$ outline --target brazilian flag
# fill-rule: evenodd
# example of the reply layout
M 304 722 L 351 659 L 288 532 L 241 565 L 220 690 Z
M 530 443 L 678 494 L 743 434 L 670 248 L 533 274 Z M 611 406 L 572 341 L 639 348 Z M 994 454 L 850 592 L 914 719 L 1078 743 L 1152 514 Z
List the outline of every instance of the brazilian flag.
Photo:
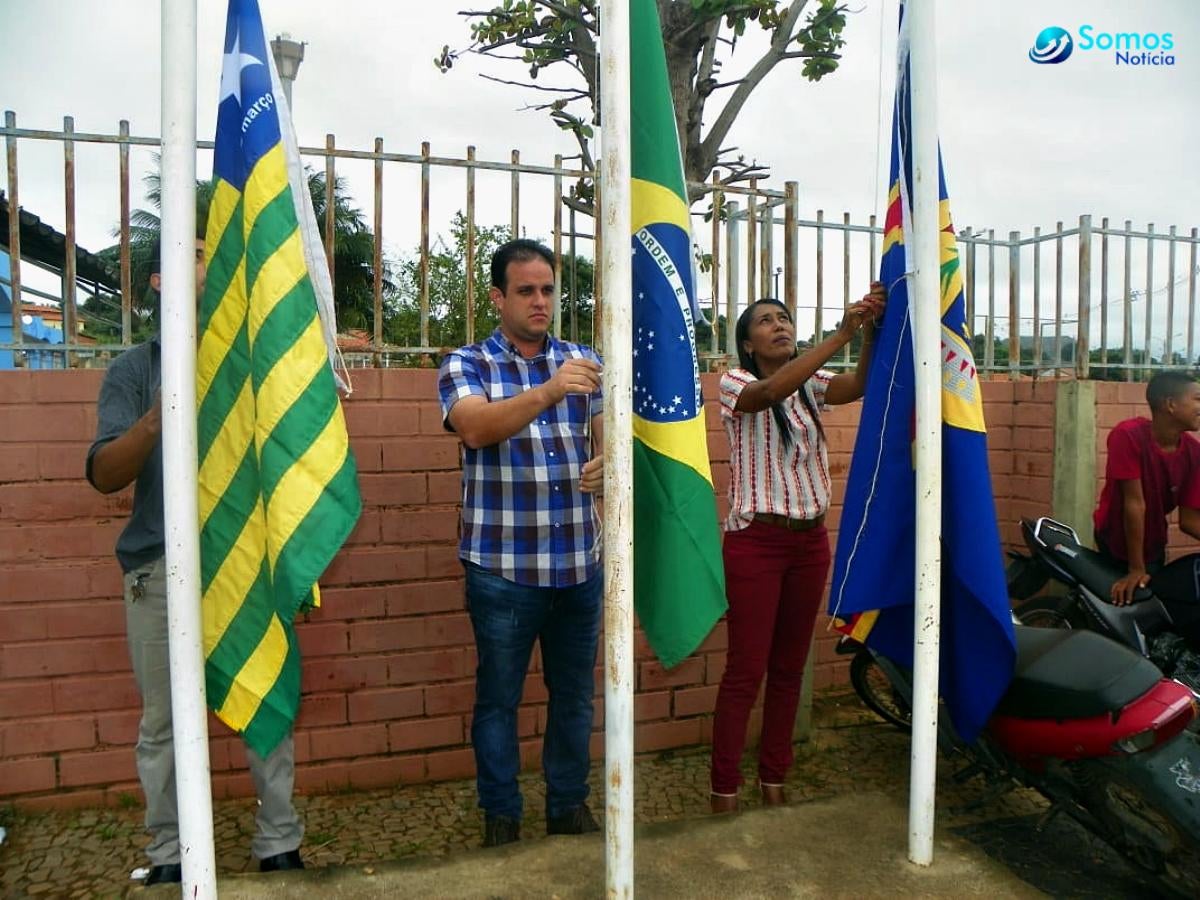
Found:
M 202 617 L 208 705 L 260 755 L 265 757 L 292 728 L 300 698 L 300 658 L 292 621 L 299 610 L 320 602 L 316 582 L 354 526 L 361 508 L 356 472 L 330 359 L 327 330 L 318 311 L 318 287 L 328 294 L 329 276 L 312 263 L 321 260 L 310 203 L 288 117 L 255 0 L 230 0 L 214 160 L 215 187 L 206 234 L 207 279 L 201 309 L 197 375 Z
M 709 460 L 694 329 L 698 316 L 692 272 L 689 210 L 657 8 L 654 0 L 631 0 L 631 139 L 633 268 L 635 607 L 647 639 L 664 666 L 673 667 L 694 651 L 726 609 L 719 529 Z

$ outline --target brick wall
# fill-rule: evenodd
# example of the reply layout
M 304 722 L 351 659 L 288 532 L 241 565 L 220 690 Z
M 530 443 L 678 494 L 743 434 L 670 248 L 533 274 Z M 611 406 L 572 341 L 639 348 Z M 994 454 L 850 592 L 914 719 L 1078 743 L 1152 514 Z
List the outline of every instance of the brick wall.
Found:
M 314 792 L 471 776 L 473 768 L 469 737 L 474 652 L 456 550 L 459 486 L 458 443 L 442 431 L 435 395 L 435 373 L 427 370 L 357 370 L 354 395 L 345 408 L 361 478 L 365 513 L 347 544 L 322 579 L 323 607 L 297 626 L 304 657 L 303 700 L 296 733 L 298 790 Z M 139 795 L 133 753 L 139 711 L 125 644 L 120 575 L 111 550 L 130 507 L 129 492 L 103 497 L 82 480 L 83 459 L 95 427 L 94 404 L 103 372 L 0 372 L 0 796 L 32 806 L 83 806 L 115 802 L 122 794 Z M 1015 517 L 1048 511 L 1054 386 L 992 382 L 984 385 L 998 510 L 1006 540 L 1016 540 Z M 722 622 L 693 656 L 668 673 L 655 661 L 639 631 L 637 639 L 636 749 L 650 751 L 706 743 L 727 641 Z M 213 786 L 217 797 L 252 794 L 240 739 L 210 717 Z M 829 521 L 834 540 L 859 412 L 857 405 L 832 411 L 825 421 L 836 494 Z M 524 764 L 536 765 L 546 718 L 545 690 L 537 674 L 528 680 L 519 724 Z M 728 481 L 728 450 L 715 408 L 715 377 L 706 376 L 710 446 L 722 515 Z M 814 683 L 818 690 L 845 679 L 845 663 L 832 654 L 832 635 L 820 629 Z M 602 753 L 603 702 L 598 699 L 593 751 Z

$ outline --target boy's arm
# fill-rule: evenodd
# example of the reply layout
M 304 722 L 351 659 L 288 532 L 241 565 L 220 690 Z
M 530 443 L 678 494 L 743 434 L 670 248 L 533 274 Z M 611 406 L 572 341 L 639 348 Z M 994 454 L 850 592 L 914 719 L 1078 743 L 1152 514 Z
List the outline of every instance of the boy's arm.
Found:
M 1120 481 L 1123 503 L 1123 523 L 1129 572 L 1113 585 L 1111 595 L 1115 605 L 1126 605 L 1132 602 L 1135 590 L 1149 583 L 1144 555 L 1145 515 L 1146 506 L 1141 481 L 1137 479 Z

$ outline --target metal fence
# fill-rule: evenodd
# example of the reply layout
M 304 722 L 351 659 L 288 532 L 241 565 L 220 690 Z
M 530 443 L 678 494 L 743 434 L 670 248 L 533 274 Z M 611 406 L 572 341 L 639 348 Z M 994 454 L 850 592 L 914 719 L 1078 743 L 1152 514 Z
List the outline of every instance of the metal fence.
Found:
M 545 235 L 557 258 L 560 302 L 553 323 L 556 335 L 564 332 L 563 304 L 577 312 L 576 259 L 595 260 L 603 236 L 576 227 L 587 218 L 574 188 L 590 175 L 555 156 L 552 166 L 526 163 L 515 149 L 507 160 L 480 160 L 472 146 L 462 156 L 434 155 L 428 142 L 416 154 L 389 152 L 378 138 L 370 150 L 341 148 L 331 133 L 322 147 L 301 147 L 302 156 L 325 173 L 325 247 L 337 293 L 338 275 L 334 260 L 334 194 L 338 180 L 357 167 L 359 195 L 370 194 L 368 222 L 374 237 L 371 327 L 345 348 L 352 365 L 418 365 L 442 350 L 439 312 L 455 306 L 465 323 L 460 339 L 477 339 L 477 230 L 486 224 L 506 226 L 508 234 Z M 1196 365 L 1197 229 L 1134 227 L 1127 219 L 1119 228 L 1082 214 L 1075 223 L 997 237 L 993 229 L 965 228 L 957 234 L 969 321 L 975 333 L 976 362 L 981 371 L 1023 377 L 1138 378 L 1159 367 Z M 793 311 L 800 340 L 816 340 L 835 327 L 845 307 L 876 277 L 882 230 L 872 215 L 865 225 L 817 211 L 802 219 L 800 183 L 788 180 L 781 191 L 758 183 L 723 185 L 692 185 L 698 293 L 712 326 L 703 335 L 705 365 L 723 365 L 735 351 L 731 324 L 750 299 L 776 295 Z M 61 155 L 63 178 L 61 297 L 64 344 L 36 349 L 59 354 L 63 365 L 88 364 L 89 358 L 102 360 L 132 342 L 131 151 L 153 151 L 159 139 L 132 135 L 125 120 L 114 134 L 76 132 L 68 116 L 61 131 L 18 128 L 11 110 L 5 116 L 8 206 L 19 209 L 18 162 L 28 153 Z M 110 294 L 97 282 L 83 288 L 85 297 L 119 312 L 120 342 L 83 342 L 76 270 L 76 147 L 101 147 L 117 158 L 116 265 Z M 391 307 L 384 285 L 385 239 L 396 233 L 413 237 L 416 324 L 409 339 L 398 343 L 385 341 Z M 448 226 L 454 212 L 461 213 L 465 228 L 464 297 L 437 297 L 430 273 L 431 243 Z M 7 238 L 12 273 L 6 284 L 19 314 L 24 294 L 48 295 L 22 286 L 21 216 L 10 215 Z M 21 366 L 27 351 L 20 328 L 13 328 L 11 341 L 0 345 Z M 855 362 L 849 345 L 831 365 L 844 368 Z M 604 315 L 597 284 L 590 313 Z M 579 316 L 571 313 L 567 337 L 578 327 Z M 198 142 L 199 153 L 211 153 L 212 142 Z M 57 211 L 38 209 L 44 220 Z

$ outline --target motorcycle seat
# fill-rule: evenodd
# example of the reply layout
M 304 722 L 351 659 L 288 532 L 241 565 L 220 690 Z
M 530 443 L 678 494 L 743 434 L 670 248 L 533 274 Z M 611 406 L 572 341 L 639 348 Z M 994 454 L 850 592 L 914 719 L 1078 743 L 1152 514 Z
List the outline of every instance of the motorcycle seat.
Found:
M 1067 719 L 1086 718 L 1118 712 L 1151 689 L 1163 676 L 1155 665 L 1137 653 L 1103 636 L 1090 631 L 1037 628 L 1017 625 L 1015 629 L 1017 656 L 1013 681 L 995 711 L 999 714 L 1024 718 Z
M 1112 586 L 1121 576 L 1121 572 L 1117 571 L 1107 559 L 1099 553 L 1086 547 L 1067 541 L 1056 541 L 1050 544 L 1049 550 L 1053 561 L 1099 598 L 1107 602 L 1110 598 Z M 1134 605 L 1154 599 L 1154 593 L 1148 588 L 1136 588 L 1134 595 Z

